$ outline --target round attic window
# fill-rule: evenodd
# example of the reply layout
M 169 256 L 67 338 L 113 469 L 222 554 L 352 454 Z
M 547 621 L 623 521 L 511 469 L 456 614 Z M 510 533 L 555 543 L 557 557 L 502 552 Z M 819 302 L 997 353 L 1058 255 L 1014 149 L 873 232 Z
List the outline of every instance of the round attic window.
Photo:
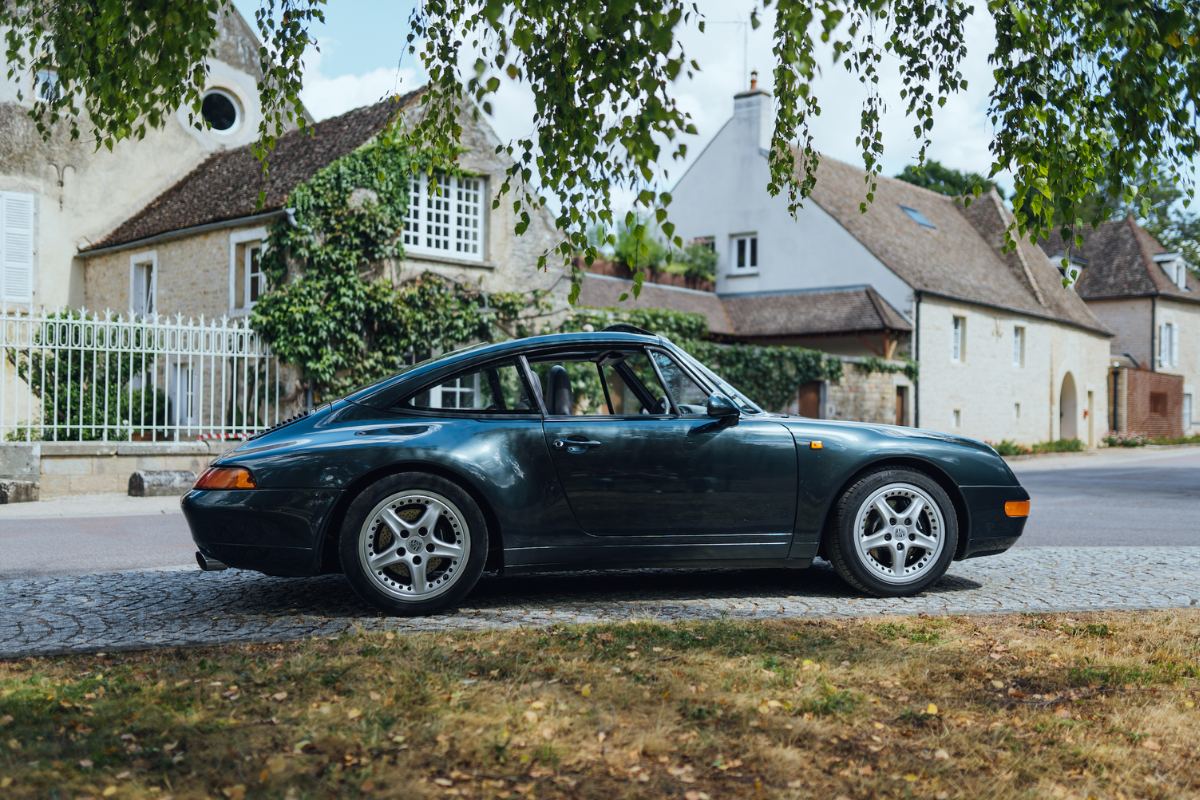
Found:
M 225 92 L 217 90 L 211 90 L 203 97 L 201 112 L 203 117 L 215 131 L 223 133 L 232 133 L 236 128 L 240 120 L 240 114 L 237 102 L 233 97 Z

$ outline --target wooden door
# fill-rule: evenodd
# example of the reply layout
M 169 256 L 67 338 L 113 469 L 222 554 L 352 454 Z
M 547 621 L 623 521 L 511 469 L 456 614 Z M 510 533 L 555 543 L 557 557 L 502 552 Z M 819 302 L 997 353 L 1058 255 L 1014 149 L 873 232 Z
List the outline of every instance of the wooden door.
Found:
M 820 409 L 821 381 L 812 381 L 802 385 L 799 389 L 798 400 L 798 412 L 801 416 L 816 419 L 821 418 Z
M 898 426 L 902 426 L 906 425 L 907 411 L 906 407 L 907 395 L 907 387 L 896 387 L 895 423 L 894 424 Z

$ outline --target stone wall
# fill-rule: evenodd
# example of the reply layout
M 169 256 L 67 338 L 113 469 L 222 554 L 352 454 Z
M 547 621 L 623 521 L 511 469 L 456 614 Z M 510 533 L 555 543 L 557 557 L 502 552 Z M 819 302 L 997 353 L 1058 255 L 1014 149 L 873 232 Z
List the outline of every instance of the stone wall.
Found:
M 49 442 L 0 445 L 0 478 L 37 482 L 42 498 L 86 493 L 113 492 L 126 493 L 131 473 L 137 470 L 187 470 L 198 473 L 204 469 L 224 451 L 238 445 L 241 441 L 211 442 L 150 443 Z
M 842 379 L 835 383 L 827 383 L 826 389 L 824 418 L 850 420 L 886 424 L 895 424 L 897 420 L 897 394 L 902 390 L 905 396 L 903 425 L 912 425 L 912 382 L 902 373 L 873 372 L 868 373 L 858 365 L 861 359 L 844 358 L 844 373 Z M 903 362 L 888 362 L 899 367 Z

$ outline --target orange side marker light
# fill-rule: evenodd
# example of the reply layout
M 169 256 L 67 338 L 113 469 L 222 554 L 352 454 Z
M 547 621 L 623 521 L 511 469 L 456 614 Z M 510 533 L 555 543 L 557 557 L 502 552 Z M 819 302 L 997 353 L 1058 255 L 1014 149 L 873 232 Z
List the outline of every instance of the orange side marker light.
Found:
M 1029 516 L 1030 508 L 1030 501 L 1009 501 L 1005 503 L 1005 512 L 1008 517 L 1025 517 Z
M 818 450 L 823 448 L 823 442 L 819 441 L 810 441 L 810 449 Z
M 193 488 L 199 490 L 257 489 L 257 483 L 252 473 L 247 469 L 240 467 L 214 467 L 207 470 L 198 478 Z

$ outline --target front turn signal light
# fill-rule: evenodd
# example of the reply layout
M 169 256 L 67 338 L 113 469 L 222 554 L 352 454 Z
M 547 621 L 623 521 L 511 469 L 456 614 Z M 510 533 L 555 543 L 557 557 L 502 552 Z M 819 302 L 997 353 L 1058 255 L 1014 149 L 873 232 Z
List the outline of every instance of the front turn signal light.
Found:
M 1009 501 L 1005 503 L 1005 512 L 1008 517 L 1028 517 L 1030 510 L 1030 501 Z
M 203 472 L 194 485 L 193 489 L 202 490 L 257 489 L 257 484 L 253 475 L 249 470 L 241 467 L 213 467 Z

